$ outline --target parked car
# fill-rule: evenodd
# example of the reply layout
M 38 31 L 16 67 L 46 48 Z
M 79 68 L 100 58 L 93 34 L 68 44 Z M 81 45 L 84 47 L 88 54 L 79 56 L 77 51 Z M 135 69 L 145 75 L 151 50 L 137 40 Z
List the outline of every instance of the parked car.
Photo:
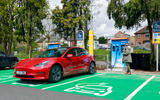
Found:
M 14 56 L 10 56 L 1 51 L 0 52 L 0 68 L 11 67 L 9 68 L 14 68 L 15 64 L 19 61 L 19 58 Z
M 95 61 L 94 57 L 90 54 L 84 49 L 76 47 L 65 47 L 61 48 L 50 49 L 43 52 L 34 58 L 22 60 L 19 62 L 18 63 L 15 68 L 14 77 L 17 78 L 24 80 L 28 79 L 31 80 L 48 80 L 51 82 L 56 82 L 60 81 L 63 76 L 80 73 L 86 72 L 91 73 L 89 74 L 95 73 Z

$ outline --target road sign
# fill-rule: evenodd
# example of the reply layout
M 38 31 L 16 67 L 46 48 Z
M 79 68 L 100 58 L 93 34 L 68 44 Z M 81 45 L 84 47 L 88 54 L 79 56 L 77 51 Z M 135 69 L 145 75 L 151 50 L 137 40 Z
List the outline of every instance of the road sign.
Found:
M 77 46 L 83 48 L 84 48 L 84 32 L 81 30 L 80 29 L 77 33 Z
M 153 33 L 153 37 L 152 42 L 154 44 L 160 44 L 160 33 Z
M 160 32 L 160 20 L 158 21 L 154 21 L 153 26 L 153 32 Z
M 156 21 L 154 21 L 153 24 L 153 30 L 152 35 L 153 33 L 152 37 L 153 35 L 152 39 L 152 43 L 155 44 L 157 44 L 157 51 L 156 64 L 156 71 L 158 71 L 158 62 L 159 64 L 158 59 L 159 59 L 158 54 L 159 53 L 158 46 L 160 43 L 160 20 Z
M 83 39 L 83 31 L 81 30 L 79 31 L 78 31 L 77 35 L 77 39 L 78 41 L 82 41 Z

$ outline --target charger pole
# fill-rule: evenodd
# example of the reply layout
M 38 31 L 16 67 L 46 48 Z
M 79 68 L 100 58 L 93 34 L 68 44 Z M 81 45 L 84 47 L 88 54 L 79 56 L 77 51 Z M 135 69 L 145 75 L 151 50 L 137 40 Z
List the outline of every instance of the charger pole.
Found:
M 158 66 L 159 60 L 158 62 L 159 58 L 158 60 L 159 50 L 159 46 L 158 48 L 159 45 L 157 43 L 157 50 L 156 63 L 156 71 L 160 71 L 158 70 Z

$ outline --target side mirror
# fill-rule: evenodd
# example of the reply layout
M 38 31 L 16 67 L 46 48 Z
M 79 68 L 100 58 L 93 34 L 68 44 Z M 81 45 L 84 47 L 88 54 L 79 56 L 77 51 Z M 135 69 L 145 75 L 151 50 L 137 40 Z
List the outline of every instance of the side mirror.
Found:
M 68 54 L 67 57 L 73 57 L 73 54 Z

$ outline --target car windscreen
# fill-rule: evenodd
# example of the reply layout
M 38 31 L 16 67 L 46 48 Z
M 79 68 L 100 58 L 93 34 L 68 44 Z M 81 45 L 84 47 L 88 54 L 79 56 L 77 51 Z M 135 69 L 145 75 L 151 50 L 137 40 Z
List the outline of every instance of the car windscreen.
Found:
M 41 58 L 54 57 L 61 57 L 68 48 L 59 48 L 55 49 L 47 50 L 41 53 L 37 56 L 35 57 L 37 58 Z

